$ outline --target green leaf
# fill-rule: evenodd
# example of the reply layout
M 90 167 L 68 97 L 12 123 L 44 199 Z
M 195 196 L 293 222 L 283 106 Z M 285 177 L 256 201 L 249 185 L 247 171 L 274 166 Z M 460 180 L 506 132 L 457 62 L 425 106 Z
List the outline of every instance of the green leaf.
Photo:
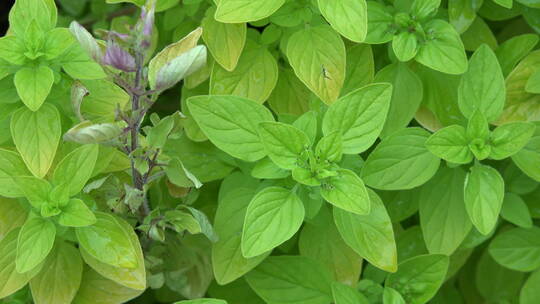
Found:
M 504 181 L 497 170 L 488 166 L 479 164 L 475 164 L 471 169 L 466 178 L 464 195 L 467 212 L 473 224 L 482 234 L 486 235 L 490 233 L 495 226 L 503 203 L 504 193 Z
M 460 34 L 466 31 L 476 18 L 476 11 L 479 9 L 483 2 L 477 0 L 473 1 L 463 0 L 450 0 L 448 3 L 448 7 L 449 21 Z
M 12 177 L 17 176 L 27 176 L 31 175 L 26 166 L 23 160 L 19 154 L 15 152 L 7 150 L 0 149 L 0 196 L 8 197 L 12 198 L 24 196 L 24 193 L 13 179 Z
M 399 292 L 394 289 L 390 287 L 385 287 L 383 294 L 383 303 L 386 304 L 406 304 L 405 300 L 403 298 Z
M 399 61 L 405 62 L 410 60 L 414 58 L 417 53 L 419 48 L 416 36 L 416 34 L 405 31 L 400 33 L 395 36 L 392 42 L 392 48 L 395 54 Z
M 59 140 L 61 135 L 60 116 L 58 111 L 53 105 L 45 104 L 38 111 L 33 112 L 25 108 L 21 108 L 12 115 L 10 127 L 12 136 L 16 147 L 29 170 L 37 177 L 41 178 L 46 175 L 53 162 Z
M 468 145 L 469 143 L 465 128 L 459 125 L 451 125 L 453 126 L 446 127 L 439 130 L 428 138 L 426 142 L 426 146 L 431 153 L 449 162 L 459 164 L 465 164 L 469 163 L 473 160 L 474 156 L 470 150 Z
M 293 126 L 276 122 L 264 122 L 259 124 L 258 133 L 259 131 L 260 140 L 264 147 L 266 153 L 275 164 L 284 169 L 291 170 L 298 167 L 299 159 L 303 152 L 308 150 L 311 145 L 310 141 L 306 134 Z
M 332 301 L 331 294 L 331 277 L 327 270 L 314 260 L 300 256 L 273 256 L 268 258 L 259 266 L 246 275 L 246 279 L 251 288 L 262 298 L 268 303 L 283 304 L 289 303 L 302 304 L 326 304 Z
M 467 137 L 469 140 L 469 146 L 468 144 L 470 150 L 478 160 L 484 160 L 490 155 L 491 151 L 491 145 L 489 139 L 490 131 L 488 122 L 484 114 L 479 110 L 475 110 L 469 119 L 467 126 L 466 133 Z
M 540 271 L 537 270 L 530 275 L 527 279 L 522 288 L 520 292 L 519 299 L 519 304 L 533 304 L 537 301 L 540 296 L 540 291 L 538 287 L 540 283 Z
M 420 255 L 406 260 L 400 264 L 397 272 L 389 275 L 384 286 L 392 288 L 399 292 L 403 297 L 407 303 L 418 304 L 427 303 L 436 293 L 444 281 L 449 264 L 449 259 L 447 256 L 438 254 L 432 254 L 428 255 Z
M 67 304 L 71 303 L 76 294 L 81 282 L 83 269 L 83 265 L 82 260 L 78 251 L 74 246 L 68 243 L 62 241 L 57 243 L 55 247 L 45 262 L 46 266 L 30 281 L 30 287 L 33 299 L 36 304 L 47 303 Z
M 388 113 L 383 129 L 380 135 L 383 138 L 397 131 L 406 127 L 414 117 L 419 107 L 423 97 L 423 85 L 421 79 L 405 64 L 399 63 L 389 65 L 378 71 L 374 81 L 377 82 L 387 82 L 392 84 L 393 90 Z
M 74 198 L 76 199 L 70 199 L 67 205 L 62 208 L 62 213 L 59 215 L 58 222 L 61 225 L 71 227 L 83 227 L 92 225 L 96 222 L 96 218 L 94 214 L 82 200 Z
M 27 59 L 24 54 L 26 50 L 26 48 L 24 44 L 24 40 L 14 36 L 5 36 L 0 38 L 0 58 L 6 61 L 10 64 L 19 65 L 24 65 Z
M 486 22 L 481 18 L 476 18 L 473 22 L 463 34 L 462 32 L 461 39 L 464 45 L 466 51 L 475 51 L 479 48 L 484 44 L 488 46 L 493 50 L 498 47 L 497 39 L 492 31 Z
M 513 193 L 505 193 L 503 204 L 500 215 L 506 220 L 520 227 L 525 228 L 530 228 L 533 226 L 533 222 L 531 218 L 531 214 L 527 205 L 520 196 Z
M 98 145 L 84 145 L 74 150 L 64 157 L 56 167 L 54 171 L 52 182 L 56 185 L 64 184 L 68 185 L 70 196 L 72 196 L 80 192 L 92 174 L 98 155 Z
M 227 302 L 223 300 L 216 299 L 204 298 L 205 299 L 187 300 L 176 302 L 174 303 L 176 304 L 227 304 Z
M 186 168 L 179 158 L 175 157 L 175 158 L 171 159 L 165 168 L 165 172 L 170 182 L 180 187 L 193 187 L 198 188 L 202 187 L 202 183 L 188 170 Z
M 277 83 L 268 100 L 269 107 L 277 114 L 286 114 L 301 115 L 309 110 L 309 100 L 311 96 L 310 90 L 298 79 L 293 70 L 289 68 L 286 69 L 279 67 L 279 75 Z
M 77 294 L 73 302 L 79 304 L 93 304 L 98 303 L 109 304 L 124 303 L 140 295 L 143 291 L 128 288 L 104 277 L 89 267 L 86 267 L 83 272 L 83 277 Z
M 485 116 L 488 122 L 496 120 L 502 113 L 505 101 L 505 87 L 504 78 L 499 64 L 495 54 L 487 45 L 483 44 L 475 52 L 472 56 L 469 63 L 469 68 L 462 78 L 458 90 L 458 96 L 459 108 L 465 117 L 470 118 L 475 110 L 481 111 Z
M 290 63 L 299 79 L 313 92 L 323 101 L 328 104 L 332 104 L 339 96 L 344 83 L 346 64 L 346 52 L 344 44 L 340 36 L 329 26 L 321 25 L 322 26 L 311 27 L 298 31 L 291 36 L 288 41 L 286 53 Z
M 525 273 L 514 271 L 502 266 L 495 261 L 488 252 L 488 250 L 484 250 L 475 266 L 476 271 L 470 275 L 475 279 L 471 283 L 475 285 L 481 296 L 488 301 L 512 301 L 517 298 L 520 289 L 522 285 Z
M 212 264 L 216 281 L 222 285 L 227 284 L 237 279 L 258 265 L 268 255 L 264 254 L 258 257 L 248 258 L 244 258 L 241 251 L 241 237 L 244 219 L 249 204 L 256 192 L 256 188 L 248 187 L 244 184 L 230 190 L 231 192 L 220 197 L 214 223 L 214 227 L 220 239 L 212 247 Z
M 21 190 L 28 201 L 33 208 L 40 209 L 41 205 L 49 200 L 49 195 L 52 189 L 50 183 L 43 179 L 37 178 L 33 176 L 20 176 L 12 178 L 16 184 Z
M 236 23 L 256 21 L 268 17 L 280 8 L 285 2 L 285 0 L 219 0 L 216 13 L 215 14 L 215 20 L 226 23 Z
M 75 229 L 80 248 L 84 250 L 99 261 L 113 266 L 125 268 L 136 268 L 138 264 L 136 252 L 131 242 L 128 234 L 123 227 L 115 217 L 109 214 L 101 212 L 96 212 L 95 215 L 97 220 L 94 225 L 85 227 L 79 227 Z
M 468 217 L 465 207 L 463 189 L 466 174 L 461 168 L 441 168 L 437 174 L 427 183 L 420 189 L 419 206 L 420 224 L 427 249 L 431 253 L 451 255 L 459 246 L 468 234 L 472 227 L 472 224 Z
M 320 160 L 324 161 L 333 162 L 337 162 L 341 161 L 342 155 L 342 140 L 340 132 L 337 131 L 322 137 L 317 144 L 315 151 L 316 155 Z
M 345 95 L 361 87 L 373 82 L 374 72 L 374 61 L 372 49 L 369 44 L 357 44 L 348 48 L 346 54 L 346 75 L 345 80 L 341 94 Z
M 414 1 L 413 1 L 411 6 L 410 13 L 413 18 L 419 19 L 423 19 L 431 15 L 436 12 L 442 2 L 439 0 L 416 0 Z
M 229 71 L 218 65 L 214 65 L 211 76 L 210 87 L 210 95 L 233 95 L 250 99 L 262 103 L 268 99 L 278 80 L 278 66 L 276 61 L 270 52 L 264 47 L 248 41 L 245 49 L 240 57 L 237 65 L 233 71 Z
M 428 132 L 420 128 L 408 128 L 394 133 L 390 136 L 384 139 L 371 153 L 368 157 L 362 169 L 362 178 L 367 185 L 380 190 L 401 190 L 415 188 L 425 183 L 437 172 L 440 163 L 440 159 L 432 154 L 425 146 L 426 141 L 429 136 Z
M 72 35 L 68 29 L 64 28 L 55 28 L 47 33 L 46 36 L 43 48 L 43 51 L 47 60 L 51 60 L 56 58 L 64 53 L 68 48 L 71 44 L 75 42 Z
M 304 132 L 308 137 L 311 143 L 315 143 L 317 137 L 318 129 L 318 112 L 311 110 L 304 113 L 291 124 L 296 128 Z
M 36 273 L 36 271 L 34 271 L 23 273 L 19 273 L 16 269 L 17 241 L 20 229 L 14 229 L 2 238 L 0 240 L 0 269 L 2 269 L 0 272 L 0 298 L 4 298 L 14 293 L 25 286 Z
M 426 41 L 426 43 L 421 46 L 415 59 L 418 62 L 432 69 L 449 74 L 463 74 L 467 69 L 467 58 L 463 44 L 458 34 L 450 24 L 440 19 L 434 19 L 425 25 L 424 30 L 432 33 L 433 39 Z
M 526 86 L 525 88 L 527 92 L 535 94 L 540 94 L 540 72 L 538 71 L 535 72 L 535 73 L 531 75 L 531 76 L 527 81 Z
M 533 121 L 540 120 L 540 107 L 538 106 L 540 98 L 540 94 L 533 94 L 526 91 L 526 84 L 531 75 L 540 68 L 540 50 L 536 50 L 528 54 L 512 71 L 505 79 L 506 89 L 506 100 L 503 113 L 495 123 L 500 124 L 517 121 Z
M 346 211 L 361 215 L 365 215 L 370 213 L 370 197 L 366 188 L 362 180 L 352 171 L 345 169 L 340 169 L 336 171 L 337 175 L 324 180 L 321 189 L 321 194 L 324 199 L 333 205 Z
M 259 179 L 281 179 L 286 177 L 290 175 L 290 171 L 281 168 L 276 165 L 273 161 L 268 158 L 264 158 L 258 161 L 253 168 L 251 172 L 252 176 Z
M 37 111 L 41 106 L 51 91 L 54 79 L 53 71 L 48 66 L 40 66 L 36 67 L 26 67 L 21 69 L 15 74 L 14 81 L 18 94 L 25 105 L 32 111 Z
M 220 22 L 214 19 L 214 10 L 209 10 L 206 16 L 202 21 L 202 26 L 203 30 L 202 37 L 214 59 L 227 71 L 233 71 L 236 67 L 246 41 L 246 37 L 247 27 L 245 23 L 239 23 L 233 24 Z
M 28 216 L 28 211 L 18 200 L 2 197 L 0 200 L 0 240 L 7 236 L 9 232 L 17 228 L 22 226 L 26 220 Z
M 56 8 L 53 1 L 52 5 L 50 5 L 45 0 L 18 0 L 10 11 L 9 16 L 10 31 L 12 31 L 16 36 L 23 37 L 29 24 L 34 20 L 43 31 L 47 31 L 53 28 L 56 23 Z
M 332 286 L 332 291 L 333 297 L 335 304 L 368 304 L 369 302 L 367 298 L 362 294 L 353 288 L 347 285 L 333 281 Z
M 498 234 L 492 241 L 489 246 L 489 252 L 496 262 L 505 267 L 513 270 L 525 272 L 532 271 L 540 267 L 540 228 L 534 226 L 531 228 L 513 228 Z
M 537 181 L 540 181 L 540 168 L 535 165 L 540 159 L 540 128 L 538 127 L 539 123 L 535 123 L 536 127 L 537 126 L 534 134 L 527 144 L 518 152 L 512 156 L 513 162 L 526 174 L 530 177 Z
M 515 36 L 503 42 L 499 46 L 495 51 L 495 53 L 499 61 L 504 76 L 507 76 L 512 70 L 515 66 L 523 57 L 527 56 L 538 42 L 539 38 L 537 34 L 524 34 Z
M 97 272 L 103 276 L 117 283 L 129 288 L 137 290 L 146 290 L 146 273 L 143 253 L 139 241 L 137 234 L 133 230 L 133 228 L 124 220 L 116 217 L 116 220 L 128 237 L 131 244 L 135 250 L 137 261 L 137 268 L 125 268 L 117 267 L 101 262 L 90 254 L 83 248 L 80 249 L 81 254 L 85 262 Z
M 334 219 L 339 232 L 347 244 L 361 256 L 375 266 L 383 270 L 394 273 L 397 269 L 397 255 L 395 239 L 391 221 L 382 201 L 373 190 L 368 190 L 371 206 L 371 212 L 367 215 L 359 215 L 348 212 L 338 208 L 333 208 Z
M 95 124 L 90 121 L 84 121 L 70 128 L 63 136 L 63 139 L 66 141 L 75 142 L 81 144 L 87 144 L 108 143 L 112 142 L 120 136 L 122 132 L 122 122 L 116 123 L 101 123 Z
M 176 57 L 170 59 L 156 72 L 155 77 L 150 82 L 150 86 L 152 89 L 163 90 L 170 88 L 183 79 L 201 69 L 206 65 L 207 52 L 205 46 L 202 45 L 198 45 L 182 53 Z
M 394 23 L 394 16 L 393 18 L 394 11 L 393 7 L 388 7 L 378 2 L 374 1 L 367 1 L 368 25 L 368 29 L 365 41 L 365 43 L 374 44 L 379 44 L 388 42 L 393 39 L 394 34 L 391 30 Z
M 243 227 L 241 248 L 243 256 L 247 258 L 258 256 L 271 250 L 291 238 L 299 229 L 304 219 L 305 213 L 304 206 L 296 194 L 288 189 L 277 187 L 268 187 L 256 194 L 251 201 L 247 209 Z
M 519 152 L 523 148 L 524 148 L 535 133 L 536 125 L 532 123 L 522 122 L 515 122 L 502 125 L 498 127 L 491 133 L 490 139 L 492 150 L 491 148 L 490 158 L 500 160 L 511 156 Z
M 210 141 L 220 149 L 235 157 L 239 158 L 246 161 L 255 161 L 264 157 L 266 153 L 262 144 L 259 139 L 258 131 L 257 130 L 259 123 L 275 121 L 272 114 L 267 108 L 254 101 L 240 97 L 228 96 L 198 96 L 189 98 L 187 102 L 190 110 L 194 118 Z
M 375 141 L 379 135 L 385 122 L 389 107 L 392 91 L 392 85 L 384 83 L 379 83 L 366 86 L 356 90 L 341 98 L 330 106 L 324 117 L 322 125 L 323 134 L 326 135 L 337 131 L 342 135 L 343 149 L 343 153 L 348 154 L 356 154 L 367 150 Z
M 34 217 L 28 219 L 22 227 L 18 236 L 17 248 L 16 269 L 18 273 L 24 273 L 33 269 L 41 263 L 47 256 L 53 247 L 56 234 L 56 228 L 53 222 L 38 217 Z
M 364 41 L 367 33 L 367 19 L 367 3 L 363 0 L 358 1 L 352 0 L 337 1 L 327 0 L 318 0 L 318 5 L 321 12 L 335 30 L 348 39 L 359 43 Z
M 304 224 L 298 241 L 299 255 L 311 258 L 318 261 L 330 271 L 334 280 L 346 284 L 350 284 L 354 285 L 358 280 L 360 274 L 362 262 L 362 258 L 344 242 L 334 223 L 330 213 L 324 206 L 312 223 Z

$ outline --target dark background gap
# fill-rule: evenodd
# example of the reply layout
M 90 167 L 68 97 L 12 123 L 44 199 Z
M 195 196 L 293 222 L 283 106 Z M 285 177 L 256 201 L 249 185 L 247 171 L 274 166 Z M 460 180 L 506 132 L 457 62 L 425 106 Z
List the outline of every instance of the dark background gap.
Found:
M 8 20 L 8 15 L 11 8 L 15 1 L 16 0 L 2 0 L 0 4 L 0 36 L 4 36 L 7 30 L 9 25 Z

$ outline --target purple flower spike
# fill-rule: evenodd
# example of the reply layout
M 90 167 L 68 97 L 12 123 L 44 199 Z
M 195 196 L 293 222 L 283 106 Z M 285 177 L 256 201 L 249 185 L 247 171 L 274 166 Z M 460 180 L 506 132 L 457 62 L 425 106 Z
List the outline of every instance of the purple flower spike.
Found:
M 118 44 L 110 40 L 108 43 L 106 52 L 103 61 L 104 64 L 112 66 L 120 70 L 128 72 L 134 72 L 136 69 L 135 58 L 125 50 L 121 48 Z

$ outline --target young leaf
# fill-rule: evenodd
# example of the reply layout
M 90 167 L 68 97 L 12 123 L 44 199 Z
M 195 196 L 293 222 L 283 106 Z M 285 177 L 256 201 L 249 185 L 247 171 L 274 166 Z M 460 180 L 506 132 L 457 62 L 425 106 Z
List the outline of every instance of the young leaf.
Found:
M 186 169 L 184 165 L 179 158 L 175 157 L 176 158 L 171 159 L 165 169 L 165 172 L 170 182 L 180 187 L 193 187 L 198 188 L 202 187 L 202 183 L 188 170 Z
M 95 124 L 90 121 L 84 121 L 70 128 L 63 136 L 63 140 L 76 143 L 83 144 L 90 144 L 105 143 L 112 142 L 121 135 L 123 131 L 121 123 L 99 123 Z
M 168 65 L 171 61 L 182 56 L 184 54 L 193 49 L 197 46 L 197 43 L 202 34 L 202 28 L 197 28 L 180 40 L 176 42 L 171 44 L 166 47 L 156 55 L 152 59 L 149 63 L 148 70 L 148 77 L 149 83 L 154 87 L 157 81 L 158 72 Z
M 58 222 L 61 225 L 71 227 L 83 227 L 92 225 L 96 222 L 96 218 L 94 214 L 82 200 L 74 198 L 69 200 L 68 204 L 62 208 L 62 213 L 59 215 Z
M 310 141 L 305 133 L 292 126 L 286 124 L 275 122 L 264 122 L 259 124 L 258 130 L 261 143 L 262 143 L 265 149 L 266 153 L 275 164 L 284 169 L 292 170 L 298 166 L 298 161 L 302 153 L 308 149 L 311 145 Z
M 19 273 L 16 269 L 17 241 L 20 229 L 14 229 L 6 235 L 0 240 L 0 269 L 3 269 L 0 272 L 0 298 L 4 298 L 14 293 L 25 286 L 36 273 L 36 270 L 24 273 Z
M 257 129 L 260 122 L 269 122 L 274 121 L 272 114 L 267 108 L 254 101 L 240 97 L 228 96 L 199 96 L 189 98 L 187 102 L 190 110 L 195 120 L 212 143 L 222 150 L 233 156 L 246 161 L 255 161 L 264 157 L 266 153 L 262 144 L 260 141 Z
M 504 195 L 504 180 L 496 169 L 485 165 L 475 164 L 471 169 L 466 178 L 464 196 L 466 209 L 473 224 L 482 234 L 487 235 L 492 231 L 496 224 L 502 206 Z
M 46 66 L 41 65 L 37 67 L 26 67 L 20 70 L 15 74 L 14 81 L 18 94 L 25 105 L 32 111 L 37 111 L 41 106 L 49 94 L 51 90 L 54 80 L 53 70 Z
M 268 17 L 281 7 L 285 2 L 285 0 L 220 0 L 218 3 L 217 10 L 215 14 L 216 20 L 226 23 L 238 23 L 256 21 Z
M 251 201 L 247 209 L 244 224 L 241 247 L 243 256 L 247 258 L 255 257 L 271 250 L 291 238 L 299 229 L 304 219 L 305 213 L 304 207 L 297 195 L 288 189 L 277 187 L 268 187 L 256 194 Z
M 437 172 L 440 163 L 440 159 L 432 154 L 426 147 L 425 144 L 429 136 L 428 132 L 420 128 L 407 128 L 393 134 L 382 141 L 369 156 L 363 168 L 361 177 L 368 186 L 383 190 L 401 190 L 415 188 L 425 183 Z
M 333 205 L 346 211 L 361 215 L 365 215 L 370 213 L 370 197 L 362 180 L 352 171 L 345 169 L 341 169 L 337 171 L 337 175 L 329 178 L 323 182 L 321 189 L 321 194 L 324 199 Z
M 392 224 L 383 203 L 376 193 L 371 190 L 368 190 L 371 206 L 371 212 L 367 215 L 359 215 L 348 212 L 338 208 L 333 208 L 334 219 L 339 232 L 347 244 L 361 256 L 375 266 L 383 270 L 390 272 L 395 272 L 397 268 L 397 253 Z
M 534 226 L 531 228 L 514 228 L 503 232 L 497 235 L 490 244 L 489 248 L 489 252 L 496 262 L 505 267 L 518 271 L 528 272 L 532 271 L 540 267 L 540 228 Z
M 416 304 L 427 303 L 437 292 L 444 281 L 449 264 L 449 259 L 446 255 L 432 254 L 430 255 L 420 255 L 406 260 L 400 264 L 397 272 L 389 275 L 386 280 L 385 285 L 387 287 L 393 288 L 401 294 L 407 303 Z
M 207 52 L 205 46 L 201 45 L 198 45 L 167 61 L 156 73 L 155 78 L 150 83 L 150 87 L 153 89 L 164 90 L 172 87 L 181 80 L 194 73 L 206 65 Z
M 489 139 L 490 131 L 488 122 L 484 114 L 479 110 L 475 110 L 469 119 L 466 131 L 466 134 L 469 141 L 469 146 L 468 144 L 470 150 L 478 160 L 484 160 L 490 155 L 491 151 L 491 145 Z
M 326 135 L 337 131 L 342 135 L 343 149 L 343 153 L 348 154 L 356 154 L 364 151 L 370 147 L 375 141 L 379 135 L 384 124 L 389 107 L 392 91 L 392 85 L 385 83 L 379 83 L 366 86 L 356 90 L 341 98 L 332 105 L 325 114 L 322 125 L 323 134 Z
M 32 292 L 33 299 L 36 304 L 56 303 L 61 304 L 70 304 L 75 296 L 80 285 L 82 277 L 83 265 L 82 260 L 78 251 L 74 246 L 68 243 L 62 241 L 57 243 L 55 247 L 45 262 L 46 266 L 30 281 L 30 288 Z
M 489 122 L 496 120 L 502 113 L 505 101 L 505 87 L 504 78 L 499 64 L 497 58 L 492 50 L 484 44 L 478 48 L 470 59 L 469 68 L 462 78 L 458 90 L 458 97 L 459 107 L 464 116 L 468 118 L 472 115 L 475 110 L 481 111 Z
M 243 224 L 247 209 L 249 204 L 256 192 L 256 188 L 248 187 L 243 185 L 231 189 L 230 192 L 220 197 L 214 223 L 214 227 L 219 236 L 218 242 L 214 243 L 212 247 L 212 264 L 216 281 L 221 285 L 227 284 L 237 279 L 254 268 L 266 258 L 267 254 L 251 258 L 244 258 L 241 251 L 241 239 Z
M 328 26 L 322 25 L 301 30 L 292 35 L 289 39 L 286 53 L 290 63 L 299 79 L 306 84 L 306 86 L 327 104 L 331 104 L 338 98 L 345 79 L 346 55 L 345 45 L 339 35 Z
M 266 48 L 249 40 L 244 50 L 241 55 L 237 65 L 233 71 L 229 71 L 218 65 L 214 65 L 211 76 L 210 85 L 210 95 L 233 95 L 250 99 L 258 102 L 262 104 L 267 100 L 276 85 L 278 78 L 278 66 L 276 60 Z
M 52 182 L 56 185 L 64 184 L 68 185 L 70 196 L 72 196 L 80 192 L 92 174 L 98 155 L 98 145 L 84 145 L 74 150 L 64 157 L 56 167 L 54 171 Z
M 383 294 L 383 303 L 386 304 L 406 304 L 406 303 L 402 296 L 399 292 L 394 289 L 390 287 L 385 287 Z
M 318 6 L 323 16 L 325 17 L 335 30 L 348 39 L 359 43 L 364 41 L 367 33 L 367 5 L 365 0 L 356 1 L 354 0 L 335 1 L 329 0 L 318 0 Z
M 318 113 L 312 110 L 313 111 L 308 111 L 296 119 L 292 124 L 296 128 L 304 132 L 308 137 L 311 143 L 315 142 L 319 128 L 318 127 Z
M 117 283 L 129 288 L 137 290 L 146 290 L 146 273 L 143 253 L 137 236 L 132 227 L 123 219 L 116 218 L 117 222 L 123 229 L 125 233 L 129 236 L 129 240 L 135 250 L 138 263 L 136 268 L 123 268 L 117 267 L 101 262 L 91 255 L 84 249 L 80 249 L 80 252 L 85 262 L 97 272 L 106 278 L 110 279 Z
M 29 170 L 37 177 L 41 178 L 46 175 L 54 159 L 61 134 L 60 117 L 59 113 L 55 106 L 48 104 L 44 104 L 38 111 L 33 112 L 25 108 L 21 108 L 12 115 L 10 127 L 12 136 L 16 147 Z
M 367 298 L 362 294 L 360 292 L 349 286 L 338 282 L 332 282 L 332 291 L 333 297 L 335 304 L 368 304 L 369 302 Z
M 337 131 L 324 136 L 320 139 L 315 149 L 316 156 L 320 159 L 324 161 L 333 162 L 337 162 L 341 161 L 342 155 L 342 141 L 341 134 Z
M 246 279 L 251 288 L 262 298 L 268 303 L 285 304 L 285 303 L 306 304 L 325 304 L 332 301 L 331 294 L 331 277 L 327 270 L 315 261 L 305 257 L 299 256 L 273 256 L 268 258 L 260 265 L 247 275 Z
M 40 179 L 33 176 L 21 176 L 17 177 L 12 178 L 21 190 L 24 194 L 31 206 L 37 209 L 40 209 L 42 204 L 46 203 L 49 199 L 49 195 L 52 189 L 50 183 L 43 179 Z
M 24 273 L 33 269 L 41 263 L 47 256 L 53 247 L 56 234 L 56 227 L 52 221 L 38 217 L 34 217 L 28 219 L 22 227 L 18 236 L 17 248 L 16 269 L 18 273 Z
M 419 48 L 416 36 L 416 34 L 405 31 L 395 36 L 392 42 L 392 48 L 395 54 L 399 61 L 405 62 L 410 60 L 414 58 L 417 53 Z
M 426 142 L 426 146 L 431 153 L 449 162 L 459 164 L 465 164 L 469 163 L 473 160 L 474 156 L 468 146 L 469 142 L 467 137 L 465 128 L 459 125 L 453 125 L 441 129 L 429 137 Z
M 431 253 L 451 255 L 459 246 L 468 234 L 472 227 L 472 224 L 468 217 L 465 207 L 463 192 L 463 188 L 465 180 L 465 172 L 459 168 L 441 168 L 437 174 L 427 183 L 420 189 L 419 206 L 420 224 L 427 249 Z
M 394 23 L 394 16 L 393 18 L 394 11 L 393 7 L 388 7 L 378 2 L 374 1 L 367 1 L 368 27 L 366 38 L 364 42 L 371 44 L 379 44 L 388 42 L 392 40 L 394 33 L 390 30 Z
M 245 44 L 246 38 L 247 27 L 245 23 L 223 23 L 214 19 L 214 10 L 209 10 L 206 16 L 202 21 L 202 26 L 203 30 L 202 37 L 214 59 L 227 71 L 233 71 L 237 64 Z
M 520 122 L 515 122 L 502 125 L 498 127 L 491 133 L 490 140 L 492 149 L 489 157 L 496 160 L 500 160 L 511 156 L 515 154 L 525 147 L 534 134 L 536 127 L 534 123 Z
M 458 34 L 450 24 L 440 19 L 434 19 L 425 25 L 424 30 L 432 33 L 433 38 L 427 41 L 421 46 L 415 59 L 418 62 L 432 69 L 449 74 L 463 74 L 467 69 L 467 58 L 463 44 Z
M 0 149 L 0 195 L 6 197 L 12 198 L 24 196 L 24 193 L 17 184 L 12 177 L 15 176 L 30 176 L 31 174 L 28 170 L 23 160 L 18 153 L 8 150 Z
M 56 24 L 57 14 L 55 5 L 48 5 L 44 0 L 17 0 L 9 14 L 9 18 L 10 30 L 17 36 L 24 37 L 25 31 L 29 24 L 34 19 L 38 25 L 43 31 L 47 31 L 53 28 Z
M 138 267 L 138 262 L 135 250 L 131 242 L 128 234 L 115 218 L 115 217 L 109 214 L 96 211 L 95 215 L 97 219 L 95 225 L 84 227 L 79 227 L 75 229 L 80 248 L 84 250 L 95 258 L 102 262 L 113 266 L 132 269 Z

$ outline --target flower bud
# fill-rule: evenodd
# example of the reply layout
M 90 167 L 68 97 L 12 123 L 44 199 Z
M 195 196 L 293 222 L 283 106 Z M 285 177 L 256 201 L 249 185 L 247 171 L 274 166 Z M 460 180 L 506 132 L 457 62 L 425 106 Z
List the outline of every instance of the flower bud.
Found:
M 128 72 L 134 72 L 136 69 L 136 65 L 134 57 L 112 40 L 109 40 L 106 51 L 103 61 L 104 64 L 109 65 L 120 70 Z

